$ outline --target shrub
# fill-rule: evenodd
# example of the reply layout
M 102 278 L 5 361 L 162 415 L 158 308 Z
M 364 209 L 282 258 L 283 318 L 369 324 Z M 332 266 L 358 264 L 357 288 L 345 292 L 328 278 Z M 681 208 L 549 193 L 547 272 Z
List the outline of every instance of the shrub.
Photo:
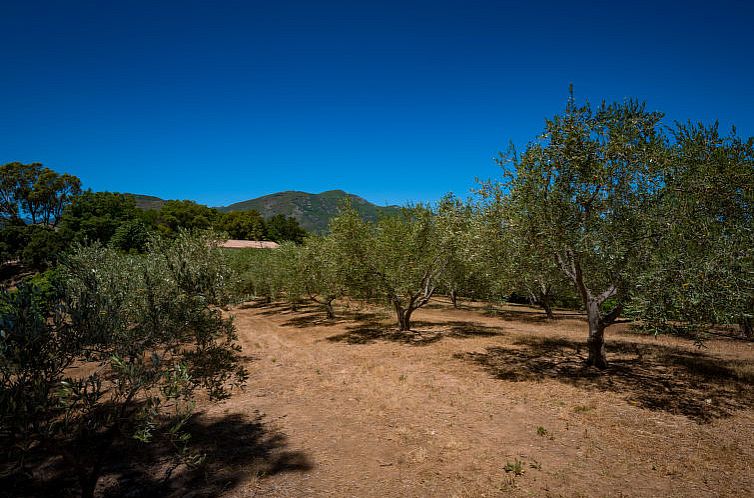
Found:
M 4 448 L 4 464 L 12 472 L 27 472 L 24 455 L 36 449 L 61 456 L 78 479 L 83 496 L 92 496 L 104 461 L 117 440 L 132 438 L 147 444 L 161 434 L 181 449 L 187 440 L 181 428 L 194 409 L 194 394 L 203 390 L 210 400 L 225 399 L 233 387 L 243 385 L 248 373 L 242 368 L 233 322 L 223 316 L 217 306 L 225 302 L 228 271 L 210 234 L 180 232 L 173 242 L 153 238 L 145 255 L 128 255 L 99 245 L 75 247 L 60 265 L 60 278 L 47 279 L 60 292 L 52 293 L 34 281 L 21 285 L 17 291 L 0 294 L 0 447 Z

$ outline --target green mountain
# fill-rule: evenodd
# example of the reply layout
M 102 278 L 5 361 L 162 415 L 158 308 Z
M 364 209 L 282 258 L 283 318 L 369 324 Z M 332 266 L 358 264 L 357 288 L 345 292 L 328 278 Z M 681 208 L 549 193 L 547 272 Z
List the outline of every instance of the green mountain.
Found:
M 159 210 L 165 202 L 163 199 L 153 196 L 137 194 L 125 194 L 125 195 L 133 197 L 137 208 L 144 210 Z
M 233 204 L 218 209 L 225 212 L 234 211 L 256 210 L 266 218 L 279 214 L 294 217 L 307 232 L 322 233 L 326 231 L 330 219 L 337 214 L 339 206 L 345 198 L 349 198 L 352 206 L 358 211 L 365 220 L 375 221 L 380 216 L 395 214 L 401 209 L 396 206 L 378 206 L 358 196 L 339 190 L 332 190 L 317 194 L 295 191 L 285 191 Z
M 341 190 L 333 190 L 315 194 L 297 191 L 288 191 L 276 193 L 253 199 L 232 204 L 225 207 L 217 207 L 221 212 L 256 210 L 266 218 L 280 214 L 294 217 L 305 230 L 315 233 L 324 233 L 327 229 L 329 220 L 337 214 L 339 206 L 345 198 L 350 199 L 351 204 L 361 215 L 365 220 L 374 221 L 379 217 L 395 214 L 401 209 L 397 206 L 378 206 L 360 197 Z M 135 194 L 127 194 L 133 197 L 138 208 L 146 210 L 153 209 L 160 209 L 166 201 L 154 196 Z

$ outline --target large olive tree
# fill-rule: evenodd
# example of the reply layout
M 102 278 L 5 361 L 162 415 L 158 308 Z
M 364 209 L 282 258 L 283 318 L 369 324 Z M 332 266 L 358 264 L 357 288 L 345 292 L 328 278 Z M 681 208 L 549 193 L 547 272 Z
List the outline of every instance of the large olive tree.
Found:
M 334 239 L 330 236 L 319 237 L 313 236 L 306 239 L 300 248 L 301 260 L 301 274 L 303 278 L 303 286 L 308 297 L 313 301 L 324 307 L 328 318 L 335 319 L 334 301 L 345 294 L 346 290 L 345 282 L 347 269 L 338 256 L 338 249 Z
M 717 125 L 684 124 L 676 126 L 671 156 L 667 167 L 662 195 L 653 216 L 656 248 L 640 272 L 639 284 L 631 303 L 631 311 L 647 326 L 658 332 L 671 328 L 682 328 L 696 335 L 717 324 L 738 324 L 745 335 L 754 336 L 754 203 L 754 138 L 744 140 L 733 133 L 728 136 L 720 135 Z
M 646 259 L 651 239 L 651 225 L 648 214 L 661 186 L 661 168 L 666 152 L 665 140 L 659 130 L 660 113 L 647 111 L 644 105 L 633 101 L 601 105 L 594 111 L 589 104 L 578 106 L 571 96 L 564 113 L 546 121 L 545 131 L 539 142 L 530 144 L 520 157 L 513 156 L 507 172 L 509 194 L 516 224 L 533 233 L 574 286 L 586 310 L 588 321 L 588 365 L 606 368 L 604 329 L 618 318 L 631 291 L 636 268 Z
M 461 296 L 479 298 L 490 294 L 491 275 L 489 262 L 480 248 L 484 244 L 483 235 L 475 223 L 477 216 L 474 205 L 469 202 L 464 202 L 449 193 L 439 202 L 435 211 L 435 220 L 439 247 L 444 256 L 445 264 L 440 280 L 454 307 L 458 307 L 458 301 Z

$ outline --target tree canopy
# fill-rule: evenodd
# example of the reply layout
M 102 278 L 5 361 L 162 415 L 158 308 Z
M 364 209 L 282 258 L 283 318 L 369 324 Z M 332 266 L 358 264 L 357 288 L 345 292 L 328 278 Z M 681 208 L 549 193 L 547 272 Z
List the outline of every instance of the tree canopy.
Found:
M 77 177 L 67 174 L 59 174 L 39 163 L 24 164 L 19 162 L 12 162 L 0 166 L 0 218 L 7 222 L 18 224 L 23 223 L 36 224 L 40 223 L 50 226 L 56 226 L 65 208 L 81 190 L 81 182 Z
M 662 185 L 662 174 L 666 159 L 666 142 L 659 128 L 661 113 L 647 111 L 643 104 L 633 101 L 601 105 L 594 111 L 588 103 L 578 106 L 572 96 L 563 114 L 548 120 L 540 142 L 530 144 L 520 157 L 514 155 L 506 172 L 513 220 L 519 230 L 536 235 L 537 240 L 574 286 L 588 315 L 589 326 L 587 363 L 602 368 L 607 366 L 604 344 L 604 329 L 619 317 L 636 283 L 636 271 L 646 259 L 652 247 L 650 214 Z

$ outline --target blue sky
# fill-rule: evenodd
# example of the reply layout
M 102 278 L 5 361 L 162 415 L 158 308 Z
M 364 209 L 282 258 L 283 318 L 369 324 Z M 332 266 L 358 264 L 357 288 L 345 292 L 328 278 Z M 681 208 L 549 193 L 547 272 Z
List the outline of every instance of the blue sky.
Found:
M 511 141 L 521 147 L 542 130 L 544 118 L 562 111 L 571 81 L 578 99 L 621 100 L 631 97 L 646 101 L 650 109 L 666 112 L 666 120 L 719 121 L 725 130 L 735 123 L 741 136 L 754 135 L 754 9 L 749 2 L 542 2 L 408 1 L 396 2 L 234 1 L 128 2 L 0 0 L 0 68 L 0 161 L 42 162 L 55 170 L 77 174 L 91 189 L 142 193 L 222 205 L 282 190 L 320 191 L 341 188 L 380 204 L 437 199 L 448 190 L 465 196 L 477 178 L 495 177 L 499 172 L 491 158 Z

